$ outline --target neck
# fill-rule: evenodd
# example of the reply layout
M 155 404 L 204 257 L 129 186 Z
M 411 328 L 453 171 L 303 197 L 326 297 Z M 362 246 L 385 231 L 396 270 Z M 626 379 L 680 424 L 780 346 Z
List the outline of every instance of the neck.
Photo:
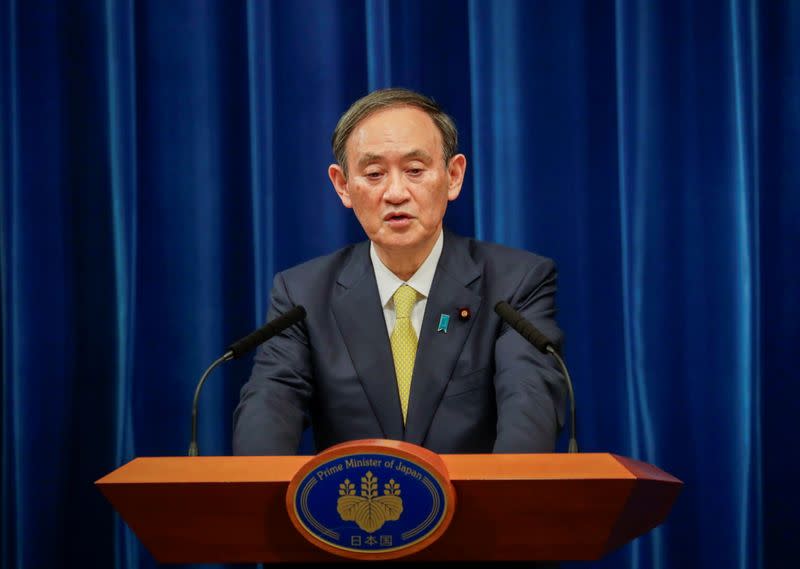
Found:
M 395 250 L 391 250 L 375 245 L 376 252 L 382 263 L 394 274 L 403 281 L 407 281 L 414 275 L 430 254 L 438 239 L 438 235 L 431 242 L 411 251 L 407 249 L 401 248 Z

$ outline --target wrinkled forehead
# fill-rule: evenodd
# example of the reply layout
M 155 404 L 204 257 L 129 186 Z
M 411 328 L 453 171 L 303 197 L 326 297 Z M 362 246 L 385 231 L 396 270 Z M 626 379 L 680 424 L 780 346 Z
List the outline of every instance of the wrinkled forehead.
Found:
M 350 164 L 360 163 L 365 155 L 375 156 L 389 153 L 430 155 L 434 158 L 442 157 L 443 153 L 441 133 L 431 117 L 423 110 L 416 107 L 405 105 L 380 109 L 366 116 L 357 123 L 348 137 L 346 144 L 347 159 Z

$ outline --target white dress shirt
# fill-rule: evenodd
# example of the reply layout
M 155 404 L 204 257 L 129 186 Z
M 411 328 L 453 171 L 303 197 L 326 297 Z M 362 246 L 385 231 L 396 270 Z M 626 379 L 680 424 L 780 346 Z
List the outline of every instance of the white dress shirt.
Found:
M 420 297 L 413 308 L 411 316 L 411 322 L 418 339 L 419 338 L 427 300 L 440 256 L 443 248 L 443 231 L 442 231 L 429 255 L 412 277 L 407 281 L 403 281 L 384 265 L 378 256 L 373 243 L 370 244 L 370 254 L 389 337 L 394 329 L 396 319 L 393 295 L 401 285 L 407 284 L 416 290 Z

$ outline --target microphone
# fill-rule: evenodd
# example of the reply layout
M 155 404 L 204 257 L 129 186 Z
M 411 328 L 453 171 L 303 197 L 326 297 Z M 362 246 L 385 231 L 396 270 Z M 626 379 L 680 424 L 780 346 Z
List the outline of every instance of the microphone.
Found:
M 550 340 L 531 323 L 505 301 L 500 301 L 495 306 L 495 311 L 504 321 L 544 354 L 550 354 L 555 357 L 565 375 L 570 403 L 570 436 L 568 452 L 573 453 L 579 452 L 576 437 L 576 412 L 574 392 L 570 376 L 565 363 Z
M 262 327 L 227 347 L 227 350 L 221 357 L 214 361 L 204 373 L 199 381 L 195 391 L 192 407 L 191 439 L 187 456 L 199 456 L 199 449 L 197 443 L 197 419 L 199 394 L 207 378 L 216 367 L 225 362 L 242 356 L 279 333 L 305 318 L 306 314 L 304 307 L 297 305 L 285 313 L 269 322 Z

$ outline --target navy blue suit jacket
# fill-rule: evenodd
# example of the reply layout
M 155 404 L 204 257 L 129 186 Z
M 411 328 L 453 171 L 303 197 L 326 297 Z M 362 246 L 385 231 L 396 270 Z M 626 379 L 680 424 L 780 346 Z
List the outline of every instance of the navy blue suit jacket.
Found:
M 389 339 L 369 253 L 369 242 L 363 242 L 276 274 L 268 318 L 272 320 L 296 304 L 306 307 L 307 319 L 264 344 L 257 353 L 251 377 L 242 389 L 240 402 L 234 414 L 234 454 L 296 454 L 303 429 L 311 422 L 318 451 L 346 440 L 373 438 L 404 440 L 440 453 L 551 452 L 563 421 L 566 384 L 550 355 L 543 355 L 501 321 L 492 308 L 500 299 L 510 303 L 559 346 L 563 337 L 555 321 L 556 270 L 552 260 L 523 251 L 466 238 L 445 231 L 443 249 L 431 288 L 420 333 L 405 427 L 402 418 Z M 441 314 L 451 316 L 447 332 L 437 331 Z M 460 320 L 458 310 L 467 307 L 472 316 Z

